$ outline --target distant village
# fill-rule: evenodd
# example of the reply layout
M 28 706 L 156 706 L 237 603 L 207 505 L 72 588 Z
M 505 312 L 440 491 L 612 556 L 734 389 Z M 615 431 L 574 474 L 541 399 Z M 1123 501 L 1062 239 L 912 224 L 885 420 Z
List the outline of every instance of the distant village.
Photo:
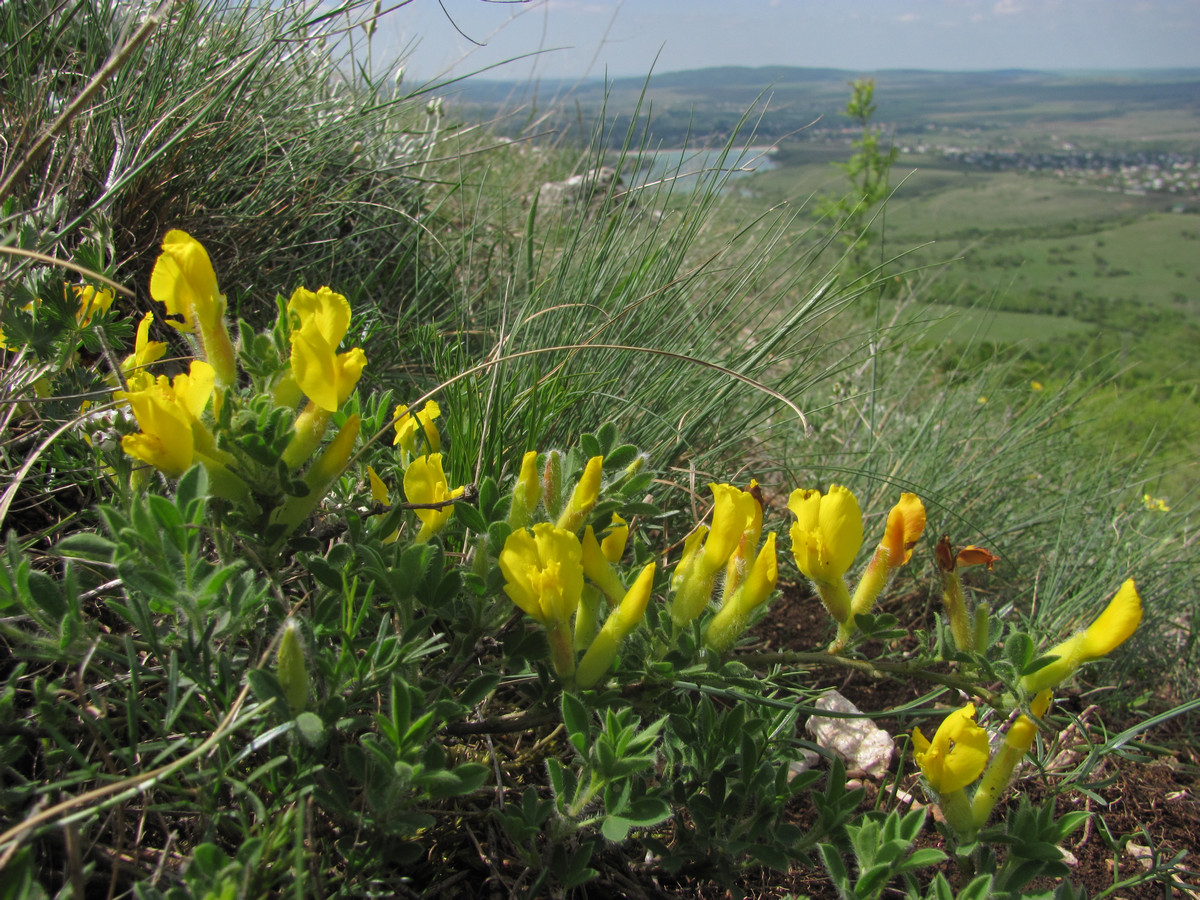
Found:
M 947 147 L 940 150 L 944 158 L 965 165 L 994 171 L 1015 170 L 1053 175 L 1076 183 L 1103 187 L 1108 191 L 1133 195 L 1168 194 L 1190 201 L 1200 199 L 1200 164 L 1194 157 L 1177 153 L 1134 152 L 1106 153 L 1068 149 L 1062 152 L 1034 152 L 973 150 Z M 937 152 L 937 148 L 922 146 L 903 149 L 911 152 Z

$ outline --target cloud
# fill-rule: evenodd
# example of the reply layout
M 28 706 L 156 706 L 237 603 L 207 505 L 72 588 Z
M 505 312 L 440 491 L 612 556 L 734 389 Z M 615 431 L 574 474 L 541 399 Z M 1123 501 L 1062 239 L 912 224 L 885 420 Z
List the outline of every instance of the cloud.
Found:
M 908 24 L 919 21 L 921 16 L 914 12 L 909 12 L 901 15 L 896 20 L 901 23 Z
M 998 0 L 993 7 L 993 13 L 997 15 L 1013 15 L 1023 13 L 1025 10 L 1020 0 Z

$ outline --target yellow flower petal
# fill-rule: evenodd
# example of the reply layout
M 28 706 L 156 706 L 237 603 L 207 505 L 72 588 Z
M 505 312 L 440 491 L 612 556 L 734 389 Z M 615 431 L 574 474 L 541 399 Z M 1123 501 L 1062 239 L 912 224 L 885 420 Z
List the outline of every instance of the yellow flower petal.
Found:
M 798 489 L 790 495 L 788 507 L 797 518 L 790 531 L 793 544 L 793 554 L 800 569 L 808 578 L 829 584 L 843 577 L 853 562 L 862 544 L 862 515 L 856 499 L 848 489 L 839 485 L 833 485 L 824 497 L 819 491 Z
M 390 505 L 390 496 L 386 485 L 369 464 L 367 470 L 372 498 L 376 502 L 385 505 Z
M 1098 618 L 1086 629 L 1063 641 L 1049 650 L 1045 655 L 1058 657 L 1053 662 L 1022 679 L 1022 686 L 1027 693 L 1034 694 L 1055 686 L 1071 676 L 1078 667 L 1086 662 L 1104 657 L 1114 650 L 1134 633 L 1142 618 L 1142 604 L 1133 580 L 1129 579 L 1121 587 Z
M 219 290 L 216 276 L 209 255 L 203 246 L 186 232 L 175 229 L 168 232 L 162 244 L 162 252 L 156 261 L 151 277 L 150 287 L 151 297 L 165 305 L 168 314 L 181 316 L 184 321 L 183 329 L 195 332 L 201 320 L 210 323 L 220 320 L 224 313 L 225 301 Z
M 464 491 L 463 486 L 450 490 L 444 473 L 441 453 L 435 453 L 415 459 L 406 469 L 404 475 L 404 490 L 408 502 L 415 504 L 431 504 L 442 503 L 462 495 Z M 439 508 L 427 508 L 413 510 L 422 523 L 422 528 L 414 540 L 418 543 L 423 543 L 443 528 L 453 513 L 453 503 L 447 503 Z
M 600 545 L 604 557 L 611 563 L 615 564 L 619 562 L 624 553 L 629 531 L 626 521 L 614 512 L 608 534 L 601 540 Z
M 883 539 L 880 546 L 887 550 L 889 567 L 895 567 L 905 564 L 910 560 L 913 548 L 923 532 L 926 522 L 926 513 L 922 502 L 915 493 L 903 493 L 899 501 L 889 513 Z
M 753 495 L 730 484 L 709 484 L 714 497 L 714 507 L 708 536 L 705 542 L 700 563 L 702 571 L 706 573 L 715 572 L 725 564 L 740 544 L 744 533 L 752 524 L 755 518 L 757 503 Z
M 975 723 L 975 708 L 973 704 L 968 705 L 949 714 L 943 721 L 930 742 L 917 728 L 913 732 L 914 757 L 931 788 L 940 794 L 961 790 L 972 783 L 983 773 L 988 761 L 990 750 L 986 731 Z
M 582 549 L 578 538 L 571 532 L 548 523 L 538 523 L 532 530 L 522 529 L 510 534 L 500 555 L 499 564 L 506 581 L 504 590 L 521 609 L 543 623 L 567 624 L 578 606 L 583 589 Z

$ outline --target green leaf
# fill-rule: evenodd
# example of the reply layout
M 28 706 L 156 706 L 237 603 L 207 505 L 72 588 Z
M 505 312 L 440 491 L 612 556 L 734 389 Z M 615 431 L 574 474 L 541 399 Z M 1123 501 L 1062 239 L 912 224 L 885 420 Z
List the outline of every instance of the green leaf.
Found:
M 898 833 L 899 838 L 910 844 L 915 841 L 926 821 L 926 807 L 910 810 L 899 822 Z
M 486 519 L 491 519 L 496 504 L 500 496 L 499 490 L 496 480 L 490 476 L 484 476 L 478 484 L 479 497 L 478 501 L 479 509 Z
M 500 521 L 492 523 L 487 530 L 488 538 L 488 552 L 490 556 L 498 556 L 512 530 L 507 522 Z
M 585 433 L 580 436 L 580 445 L 586 460 L 603 454 L 600 442 L 596 436 L 590 433 Z
M 749 848 L 748 855 L 756 862 L 780 872 L 788 872 L 791 866 L 791 861 L 787 854 L 777 847 L 769 845 L 756 844 Z
M 324 743 L 326 731 L 324 723 L 319 716 L 311 712 L 302 712 L 296 718 L 297 729 L 303 741 L 310 747 L 319 747 Z
M 992 882 L 992 875 L 986 874 L 977 877 L 964 888 L 958 895 L 957 900 L 986 900 L 991 896 Z
M 656 797 L 641 797 L 629 805 L 623 812 L 624 817 L 630 820 L 635 826 L 646 827 L 654 825 L 670 817 L 671 813 L 671 807 L 664 799 Z
M 879 892 L 887 883 L 890 873 L 890 865 L 880 864 L 872 867 L 861 873 L 855 884 L 854 896 L 862 898 L 877 896 Z
M 45 616 L 48 621 L 62 620 L 67 614 L 68 608 L 67 603 L 54 579 L 39 571 L 29 570 L 26 577 L 26 586 L 29 598 Z
M 343 586 L 341 573 L 327 562 L 322 556 L 311 556 L 304 559 L 303 565 L 323 586 L 335 591 L 340 591 Z
M 623 469 L 632 463 L 636 458 L 639 452 L 637 448 L 630 444 L 624 444 L 614 449 L 605 456 L 604 465 L 604 469 Z
M 948 881 L 940 871 L 934 878 L 931 884 L 930 889 L 926 896 L 926 900 L 955 900 L 952 889 Z
M 501 677 L 497 674 L 487 674 L 476 677 L 458 697 L 458 701 L 468 708 L 472 708 L 482 701 L 485 697 L 493 691 L 499 683 Z
M 601 827 L 601 832 L 606 839 L 615 843 L 619 843 L 625 840 L 634 824 L 629 819 L 619 816 L 606 816 L 602 822 Z
M 600 448 L 599 452 L 606 455 L 610 454 L 618 436 L 616 427 L 612 421 L 607 421 L 598 429 L 597 436 Z
M 1019 632 L 1015 632 L 1006 640 L 1004 650 L 1006 656 L 1019 673 L 1025 674 L 1025 669 L 1033 658 L 1034 650 L 1033 642 L 1029 635 Z
M 561 764 L 557 759 L 549 758 L 546 763 L 548 778 L 550 782 L 551 788 L 556 798 L 559 798 L 560 802 L 564 802 L 565 795 L 564 786 L 564 770 Z
M 1055 829 L 1057 833 L 1057 840 L 1061 841 L 1086 823 L 1091 815 L 1088 811 L 1077 811 L 1065 813 L 1055 824 Z
M 203 507 L 208 491 L 208 476 L 203 466 L 196 464 L 182 475 L 176 486 L 176 504 L 179 510 L 183 511 L 187 520 L 192 524 L 198 524 L 203 511 Z
M 587 711 L 582 702 L 576 695 L 564 691 L 561 702 L 563 721 L 568 733 L 569 741 L 581 755 L 586 755 L 589 733 L 589 717 Z
M 250 669 L 247 673 L 247 680 L 251 689 L 261 702 L 266 702 L 273 699 L 277 710 L 283 710 L 285 714 L 288 707 L 287 699 L 282 687 L 273 672 L 262 669 Z
M 77 532 L 66 537 L 55 546 L 56 555 L 62 557 L 84 559 L 97 562 L 111 562 L 114 551 L 117 545 L 112 541 L 98 534 L 90 532 Z
M 1013 852 L 1027 859 L 1045 862 L 1056 862 L 1062 859 L 1062 853 L 1056 845 L 1043 841 L 1033 841 L 1022 843 L 1015 847 Z
M 454 505 L 455 515 L 464 526 L 475 533 L 484 534 L 488 532 L 488 524 L 483 514 L 474 506 L 467 503 L 459 502 Z
M 849 884 L 847 871 L 839 853 L 832 844 L 822 843 L 817 846 L 823 862 L 834 884 L 840 891 L 844 891 Z
M 914 870 L 924 867 L 938 864 L 948 858 L 947 853 L 935 848 L 918 848 L 896 869 L 897 874 Z

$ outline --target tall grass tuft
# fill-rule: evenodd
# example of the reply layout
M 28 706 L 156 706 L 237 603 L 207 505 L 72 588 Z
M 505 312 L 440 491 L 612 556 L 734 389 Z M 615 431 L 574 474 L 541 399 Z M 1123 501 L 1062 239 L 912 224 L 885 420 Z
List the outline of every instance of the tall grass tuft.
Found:
M 7 54 L 0 125 L 6 138 L 0 156 L 6 231 L 20 230 L 26 249 L 67 257 L 88 230 L 103 235 L 111 267 L 129 284 L 145 284 L 157 245 L 168 228 L 183 228 L 204 241 L 226 281 L 239 287 L 231 302 L 256 324 L 274 316 L 273 295 L 300 285 L 343 284 L 352 301 L 375 297 L 386 316 L 411 315 L 439 300 L 438 254 L 428 235 L 421 169 L 438 137 L 442 116 L 388 73 L 377 77 L 364 66 L 371 6 L 353 1 L 333 10 L 313 2 L 247 3 L 222 0 L 200 3 L 61 3 L 33 0 L 0 5 L 0 44 L 18 50 Z M 404 310 L 388 298 L 405 297 Z

